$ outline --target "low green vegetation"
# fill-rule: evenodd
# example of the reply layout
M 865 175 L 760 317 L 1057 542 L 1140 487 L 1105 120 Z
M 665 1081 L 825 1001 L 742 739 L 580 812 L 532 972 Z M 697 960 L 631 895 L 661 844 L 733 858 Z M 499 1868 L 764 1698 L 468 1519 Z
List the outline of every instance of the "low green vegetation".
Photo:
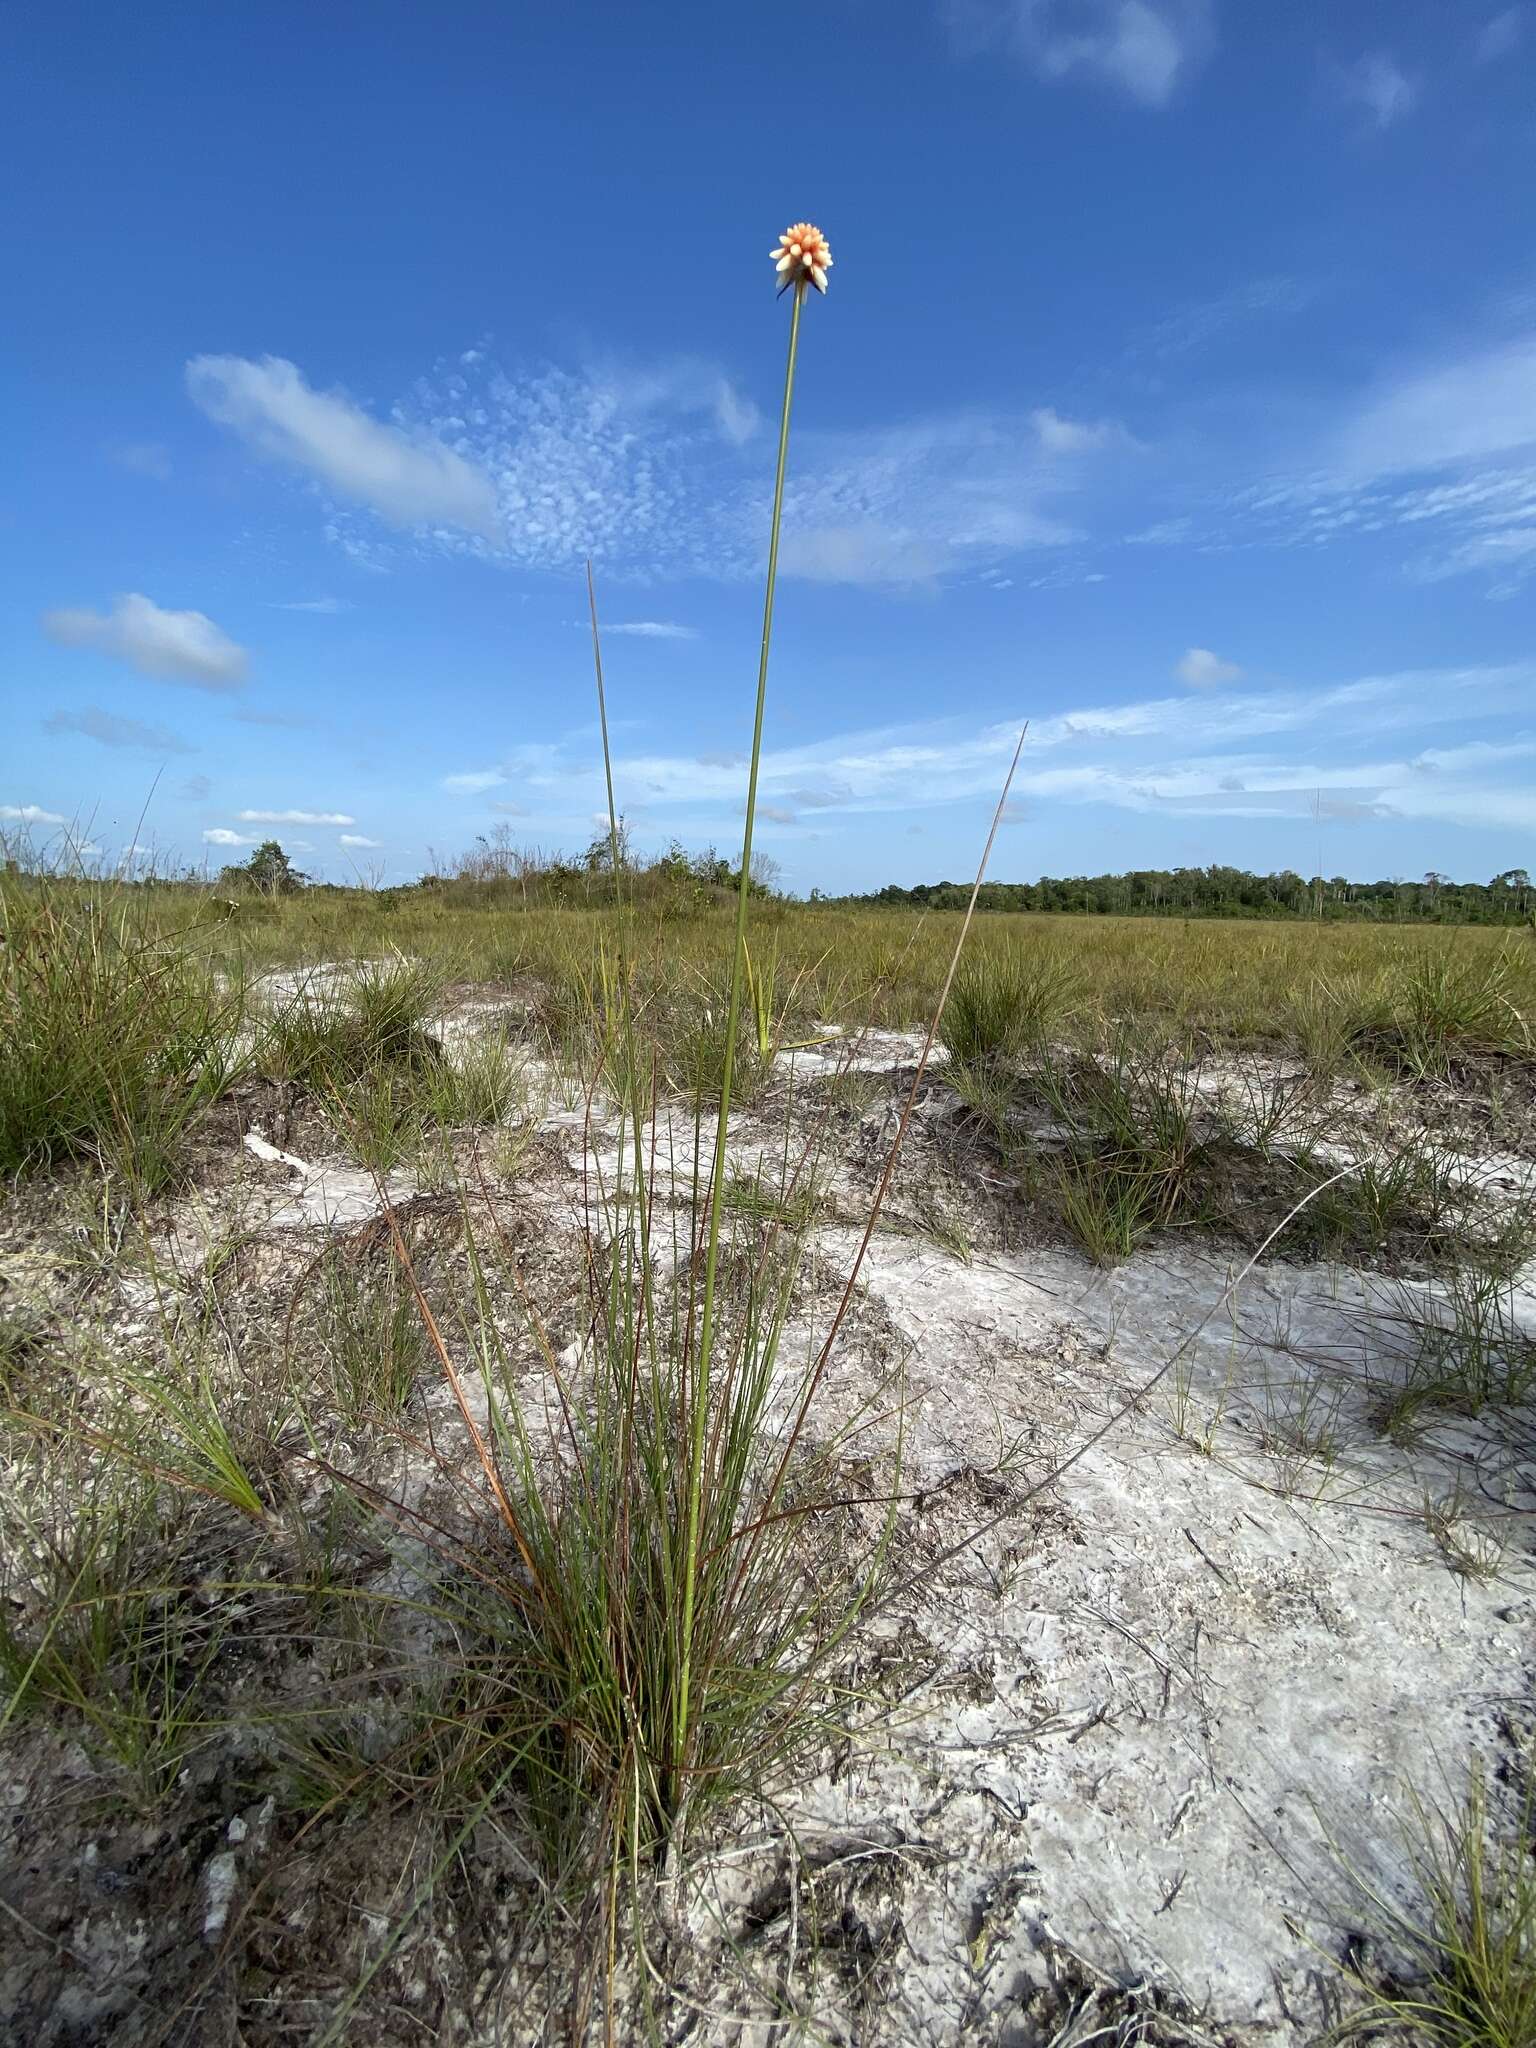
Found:
M 1530 1847 L 1536 1808 L 1528 1746 L 1512 1799 L 1501 1799 L 1478 1766 L 1463 1797 L 1436 1802 L 1410 1797 L 1400 1827 L 1413 1882 L 1409 1901 L 1349 1868 L 1361 1912 L 1372 1932 L 1399 1962 L 1391 1977 L 1353 1965 L 1348 1970 L 1361 2001 L 1356 2015 L 1334 2038 L 1353 2040 L 1404 2039 L 1437 2048 L 1527 2048 L 1536 2038 L 1536 1862 Z
M 216 915 L 205 899 L 186 897 L 174 922 L 157 918 L 150 903 L 123 889 L 0 873 L 0 1173 L 24 1172 L 74 1156 L 88 1156 L 144 1194 L 154 1194 L 176 1176 L 180 1141 L 200 1110 L 222 1093 L 236 1070 L 235 1030 L 240 1014 L 239 985 L 215 976 L 206 953 Z

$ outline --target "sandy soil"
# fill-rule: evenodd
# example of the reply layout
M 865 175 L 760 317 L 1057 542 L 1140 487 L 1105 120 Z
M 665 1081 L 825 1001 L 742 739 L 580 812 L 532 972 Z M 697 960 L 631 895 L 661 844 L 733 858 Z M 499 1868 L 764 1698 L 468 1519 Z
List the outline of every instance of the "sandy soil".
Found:
M 1438 1419 L 1401 1444 L 1379 1428 L 1402 1276 L 1263 1260 L 1233 1289 L 1244 1255 L 1220 1243 L 1165 1240 L 1105 1274 L 1063 1246 L 1016 1241 L 1005 1176 L 954 1141 L 964 1118 L 936 1065 L 824 1399 L 829 1416 L 866 1416 L 840 1455 L 888 1471 L 900 1439 L 903 1503 L 879 1600 L 849 1646 L 847 1674 L 869 1699 L 848 1739 L 735 1823 L 674 1881 L 660 2030 L 667 2040 L 1029 2043 L 1194 2041 L 1285 2048 L 1318 2041 L 1339 2014 L 1341 1957 L 1373 1960 L 1346 1868 L 1407 1896 L 1409 1873 L 1397 1818 L 1408 1787 L 1459 1789 L 1474 1761 L 1503 1769 L 1536 1713 L 1533 1418 Z M 205 1753 L 164 1814 L 124 1817 L 87 1745 L 32 1723 L 0 1750 L 0 2038 L 48 2044 L 317 2040 L 421 1879 L 415 1823 L 372 1815 L 340 1844 L 303 1838 L 255 1785 L 263 1741 L 255 1723 Z M 0 1222 L 0 1299 L 9 1315 L 83 1322 L 124 1355 L 152 1342 L 160 1292 L 196 1292 L 213 1246 L 241 1245 L 232 1316 L 254 1321 L 329 1240 L 437 1199 L 406 1172 L 381 1182 L 251 1100 L 210 1171 L 159 1218 L 159 1265 L 104 1267 L 85 1294 L 61 1243 L 62 1187 L 18 1192 Z M 494 1830 L 469 1845 L 464 1873 L 483 1910 L 445 1906 L 415 1925 L 341 2038 L 503 2044 L 559 2037 L 544 1963 L 521 1939 L 517 1858 Z M 785 1350 L 785 1384 L 823 1331 L 859 1237 L 854 1225 L 911 1073 L 912 1039 L 874 1033 L 794 1053 L 763 1100 L 732 1121 L 731 1170 L 772 1177 L 785 1157 L 784 1123 L 852 1067 L 873 1078 L 819 1146 L 813 1174 L 822 1206 Z M 617 1172 L 620 1123 L 528 1055 L 533 1125 L 511 1201 L 556 1333 L 579 1355 L 579 1234 Z M 1534 1156 L 1450 1101 L 1401 1109 L 1435 1125 L 1484 1199 L 1524 1199 Z M 418 1405 L 438 1454 L 427 1466 L 398 1441 L 380 1449 L 371 1483 L 419 1504 L 463 1449 L 443 1386 L 425 1381 Z M 692 1178 L 692 1117 L 670 1107 L 645 1136 L 681 1193 Z M 928 1197 L 967 1214 L 968 1260 L 923 1235 Z M 1389 1110 L 1340 1094 L 1341 1148 L 1369 1146 Z M 478 998 L 445 1020 L 450 1049 L 500 1013 Z M 19 1444 L 4 1477 L 13 1510 L 38 1467 Z M 1214 1065 L 1201 1084 L 1217 1098 L 1241 1077 Z M 400 1561 L 381 1541 L 372 1569 L 383 1588 Z M 259 1683 L 300 1684 L 278 1657 Z

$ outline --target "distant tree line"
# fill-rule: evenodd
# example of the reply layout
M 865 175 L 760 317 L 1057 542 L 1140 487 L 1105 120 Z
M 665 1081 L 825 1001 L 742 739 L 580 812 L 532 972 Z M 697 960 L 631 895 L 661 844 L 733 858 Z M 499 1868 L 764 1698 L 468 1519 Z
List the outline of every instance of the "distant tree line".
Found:
M 1536 891 L 1525 868 L 1508 869 L 1487 882 L 1458 882 L 1432 870 L 1417 880 L 1354 881 L 1342 876 L 1305 878 L 1289 869 L 1262 875 L 1229 866 L 1134 871 L 1077 877 L 1042 877 L 1036 882 L 985 882 L 978 897 L 978 909 L 1100 915 L 1244 918 L 1309 918 L 1508 925 L 1529 922 L 1536 911 Z M 942 881 L 904 888 L 892 883 L 870 894 L 831 899 L 812 892 L 815 901 L 962 910 L 970 897 L 970 883 Z
M 1526 868 L 1509 868 L 1485 882 L 1458 881 L 1431 869 L 1419 879 L 1356 881 L 1344 876 L 1305 878 L 1291 869 L 1265 874 L 1219 865 L 982 884 L 977 903 L 981 911 L 1132 916 L 1352 920 L 1536 926 L 1536 888 Z M 598 907 L 617 899 L 668 916 L 687 916 L 727 901 L 738 887 L 740 868 L 713 847 L 691 852 L 675 840 L 660 854 L 639 854 L 620 819 L 615 872 L 613 834 L 599 830 L 579 856 L 514 844 L 506 826 L 479 837 L 467 852 L 434 863 L 416 882 L 380 892 L 395 901 L 422 890 L 461 907 Z M 321 883 L 297 869 L 277 840 L 260 843 L 244 862 L 221 868 L 217 886 L 231 895 L 347 894 L 358 885 Z M 811 889 L 812 905 L 964 909 L 972 884 L 944 880 L 839 897 Z M 145 865 L 116 879 L 141 886 L 205 885 L 198 872 Z M 779 866 L 768 856 L 755 854 L 749 884 L 754 895 L 781 899 Z M 0 843 L 0 862 L 14 874 L 54 868 Z

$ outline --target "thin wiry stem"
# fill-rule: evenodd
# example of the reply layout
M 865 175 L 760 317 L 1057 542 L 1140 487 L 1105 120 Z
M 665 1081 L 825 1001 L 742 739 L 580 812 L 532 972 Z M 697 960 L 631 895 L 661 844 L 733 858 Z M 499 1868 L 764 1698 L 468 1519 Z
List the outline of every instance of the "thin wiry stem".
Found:
M 835 1313 L 812 1370 L 803 1387 L 794 1420 L 783 1445 L 766 1498 L 776 1501 L 832 1354 L 839 1332 L 851 1305 L 862 1266 L 872 1240 L 918 1098 L 964 946 L 1028 732 L 1025 719 L 995 809 L 966 908 L 903 1109 L 874 1194 L 865 1228 Z M 748 1545 L 736 1571 L 736 1586 L 742 1583 L 756 1554 L 761 1524 L 741 1533 Z
M 586 577 L 589 599 L 601 739 L 605 771 L 610 834 L 611 860 L 616 904 L 619 896 L 619 837 L 614 792 L 610 745 L 606 714 L 604 683 L 592 564 L 589 557 L 586 563 Z
M 719 1105 L 711 1175 L 703 1299 L 691 1401 L 687 1504 L 681 1612 L 681 1654 L 674 1731 L 674 1768 L 684 1770 L 687 1758 L 694 1608 L 699 1570 L 699 1525 L 705 1451 L 720 1221 L 725 1173 L 728 1117 L 741 1005 L 752 848 L 774 605 L 784 486 L 801 313 L 805 291 L 801 285 L 793 295 L 770 532 L 763 623 L 741 865 L 739 876 L 730 990 Z

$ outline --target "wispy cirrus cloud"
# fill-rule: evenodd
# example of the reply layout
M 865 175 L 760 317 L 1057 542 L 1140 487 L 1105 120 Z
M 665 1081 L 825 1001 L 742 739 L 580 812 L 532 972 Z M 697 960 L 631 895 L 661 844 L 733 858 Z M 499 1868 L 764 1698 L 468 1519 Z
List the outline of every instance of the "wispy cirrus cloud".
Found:
M 1375 378 L 1310 423 L 1310 436 L 1284 421 L 1287 452 L 1301 451 L 1300 465 L 1266 469 L 1266 450 L 1258 443 L 1222 451 L 1221 464 L 1261 478 L 1227 490 L 1190 475 L 1183 506 L 1126 535 L 1128 544 L 1222 550 L 1245 546 L 1323 547 L 1386 538 L 1400 548 L 1399 572 L 1418 581 L 1477 575 L 1493 598 L 1513 595 L 1536 571 L 1536 328 L 1478 337 L 1427 358 L 1386 366 Z M 1164 476 L 1158 485 L 1165 503 L 1178 492 L 1179 479 Z
M 1200 351 L 1233 330 L 1245 330 L 1254 322 L 1297 315 L 1315 302 L 1322 287 L 1317 281 L 1291 274 L 1272 274 L 1242 280 L 1209 298 L 1187 303 L 1162 317 L 1130 343 L 1126 353 L 1132 362 L 1145 355 L 1166 362 Z
M 1001 43 L 1040 78 L 1048 82 L 1081 79 L 1110 87 L 1149 109 L 1165 107 L 1208 56 L 1214 44 L 1213 10 L 1208 0 L 949 0 L 946 12 L 952 30 L 964 48 Z
M 1394 672 L 1309 688 L 1232 692 L 1213 689 L 1195 708 L 1186 694 L 1073 710 L 1035 719 L 1014 785 L 1021 800 L 1197 815 L 1328 817 L 1334 820 L 1411 817 L 1451 824 L 1536 829 L 1536 793 L 1525 765 L 1536 740 L 1507 730 L 1536 697 L 1536 661 L 1493 667 Z M 992 798 L 1018 735 L 1013 721 L 973 729 L 953 721 L 851 733 L 763 754 L 759 788 L 766 815 L 788 827 L 813 807 L 824 819 L 917 811 Z M 738 816 L 746 782 L 743 764 L 691 755 L 639 754 L 616 759 L 615 776 L 663 830 L 719 832 Z M 601 793 L 601 771 L 572 746 L 521 750 L 507 762 L 531 817 L 558 829 L 580 829 Z M 1496 737 L 1437 749 L 1435 730 L 1480 722 L 1495 727 Z
M 571 571 L 589 555 L 636 579 L 678 574 L 735 580 L 760 573 L 770 508 L 761 467 L 722 426 L 717 403 L 699 398 L 719 376 L 696 364 L 682 377 L 675 370 L 507 371 L 486 360 L 454 366 L 418 387 L 416 399 L 435 431 L 456 441 L 496 483 L 507 561 L 519 566 Z M 881 428 L 805 434 L 802 461 L 787 493 L 781 565 L 785 574 L 817 581 L 892 588 L 922 586 L 1025 550 L 1058 546 L 1076 534 L 1065 505 L 1134 442 L 1116 422 L 1075 422 L 1047 409 L 1042 415 L 944 414 Z
M 1066 418 L 1049 406 L 1033 410 L 1030 419 L 1042 448 L 1047 454 L 1068 455 L 1092 452 L 1108 448 L 1137 446 L 1135 440 L 1121 423 L 1115 420 L 1077 421 Z
M 1392 529 L 1412 548 L 1405 567 L 1425 581 L 1480 572 L 1493 596 L 1511 596 L 1536 569 L 1536 332 L 1473 347 L 1443 360 L 1409 367 L 1379 381 L 1319 448 L 1324 465 L 1310 475 L 1278 479 L 1247 494 L 1245 508 L 1270 525 L 1289 525 L 1291 538 L 1315 541 Z
M 190 743 L 167 729 L 107 711 L 97 706 L 89 706 L 80 711 L 59 710 L 43 720 L 44 730 L 52 734 L 76 733 L 109 748 L 133 750 L 159 756 L 197 751 Z
M 1375 129 L 1385 130 L 1411 113 L 1418 103 L 1420 92 L 1418 83 L 1406 74 L 1392 55 L 1384 51 L 1369 52 L 1350 62 L 1330 66 L 1330 75 L 1335 91 L 1346 104 L 1364 110 Z
M 509 560 L 518 566 L 565 569 L 590 555 L 605 562 L 647 567 L 686 559 L 706 535 L 709 505 L 740 467 L 742 446 L 756 431 L 756 408 L 717 367 L 684 359 L 647 367 L 602 363 L 574 370 L 558 367 L 504 369 L 481 350 L 473 364 L 460 360 L 419 383 L 413 396 L 430 431 L 462 451 L 493 484 L 499 510 L 498 531 Z
M 1446 362 L 1419 367 L 1391 378 L 1374 391 L 1338 437 L 1335 460 L 1346 474 L 1370 478 L 1465 465 L 1521 451 L 1536 451 L 1536 332 L 1484 346 Z
M 1495 14 L 1480 27 L 1473 44 L 1474 61 L 1483 64 L 1500 61 L 1514 53 L 1523 39 L 1525 23 L 1523 6 L 1510 6 Z
M 484 471 L 436 435 L 403 422 L 381 423 L 344 394 L 315 391 L 295 364 L 281 357 L 195 356 L 186 366 L 187 391 L 207 417 L 234 430 L 260 455 L 311 475 L 340 497 L 363 503 L 393 526 L 413 528 L 445 523 L 495 543 L 500 533 L 495 491 Z
M 338 615 L 354 608 L 350 601 L 331 597 L 323 597 L 314 599 L 280 602 L 274 602 L 270 608 L 293 612 L 327 616 Z
M 701 637 L 697 629 L 686 625 L 671 622 L 642 620 L 620 622 L 602 626 L 604 636 L 616 635 L 641 638 L 682 641 L 695 641 Z
M 246 808 L 236 813 L 240 822 L 270 824 L 294 824 L 308 826 L 352 826 L 356 821 L 351 815 L 335 811 L 321 811 L 301 809 L 274 809 Z
M 57 609 L 44 613 L 41 623 L 48 636 L 63 645 L 89 648 L 124 661 L 145 675 L 214 692 L 234 690 L 242 684 L 250 667 L 247 653 L 200 611 L 164 609 L 142 593 L 130 593 L 119 598 L 110 613 L 102 614 L 83 609 Z
M 314 392 L 294 365 L 278 359 L 198 358 L 188 372 L 198 402 L 260 450 L 313 475 L 332 495 L 323 530 L 355 563 L 381 573 L 393 567 L 403 544 L 379 533 L 377 520 L 414 527 L 411 547 L 491 556 L 511 567 L 568 573 L 589 557 L 633 583 L 683 575 L 734 581 L 760 574 L 769 522 L 768 493 L 752 443 L 762 425 L 756 402 L 716 365 L 685 358 L 654 364 L 504 367 L 479 345 L 436 367 L 382 423 L 343 397 Z M 950 413 L 857 430 L 807 432 L 787 496 L 781 566 L 788 577 L 869 587 L 920 588 L 1077 538 L 1072 506 L 1118 460 L 1146 451 L 1119 420 L 1071 417 L 1048 405 L 1011 413 Z M 641 617 L 607 630 L 681 639 L 693 629 Z M 284 609 L 332 611 L 333 599 L 292 600 Z
M 481 770 L 467 771 L 446 775 L 441 780 L 441 787 L 450 794 L 463 795 L 476 795 L 505 784 L 508 778 L 502 769 L 495 767 Z
M 1084 483 L 1083 457 L 1093 452 L 1081 439 L 1070 449 L 1044 447 L 1037 422 L 994 415 L 967 414 L 920 419 L 892 428 L 807 435 L 805 473 L 786 492 L 781 565 L 786 574 L 818 581 L 892 587 L 929 586 L 952 574 L 983 570 L 1021 553 L 1058 548 L 1082 537 L 1067 508 Z M 757 568 L 757 537 L 767 531 L 767 498 L 753 489 L 739 506 L 736 570 L 748 574 Z
M 383 843 L 376 839 L 362 834 L 344 832 L 339 835 L 339 844 L 346 849 L 371 850 L 381 850 Z

